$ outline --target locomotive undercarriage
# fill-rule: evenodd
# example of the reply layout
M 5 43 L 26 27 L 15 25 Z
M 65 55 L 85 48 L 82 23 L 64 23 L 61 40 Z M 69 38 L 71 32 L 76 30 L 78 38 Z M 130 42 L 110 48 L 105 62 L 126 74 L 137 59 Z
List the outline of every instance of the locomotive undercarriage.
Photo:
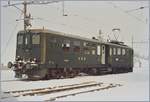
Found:
M 48 73 L 44 76 L 46 77 L 43 78 L 47 79 L 51 79 L 52 77 L 52 79 L 57 78 L 55 79 L 66 78 L 72 78 L 76 76 L 80 75 L 80 73 L 84 73 L 90 75 L 98 75 L 107 74 L 112 72 L 111 68 L 50 68 L 48 69 L 47 70 Z
M 15 72 L 15 77 L 18 78 L 22 78 L 23 75 L 27 76 L 28 79 L 36 80 L 39 79 L 53 79 L 68 78 L 72 78 L 79 75 L 80 73 L 84 73 L 90 75 L 96 75 L 111 74 L 109 73 L 114 74 L 121 73 L 132 72 L 133 70 L 132 66 L 131 68 L 115 68 L 117 67 L 112 68 L 111 66 L 106 66 L 104 65 L 98 68 L 97 67 L 93 67 L 77 68 L 73 68 L 69 67 L 71 68 L 66 67 L 60 68 L 50 68 L 44 64 L 39 64 L 35 61 L 26 61 L 26 62 L 22 60 L 17 60 L 13 63 L 9 62 L 8 65 L 9 68 L 13 67 L 13 69 Z
M 22 75 L 26 75 L 28 79 L 34 80 L 43 79 L 55 79 L 68 78 L 72 78 L 79 75 L 80 73 L 84 73 L 90 75 L 96 75 L 111 74 L 109 73 L 113 74 L 129 72 L 131 72 L 134 70 L 131 68 L 112 68 L 107 66 L 98 68 L 94 67 L 86 68 L 47 68 L 39 64 L 40 65 L 33 63 L 26 63 L 18 62 L 14 64 L 13 63 L 14 69 L 13 69 L 15 72 L 15 77 L 18 78 L 22 78 Z

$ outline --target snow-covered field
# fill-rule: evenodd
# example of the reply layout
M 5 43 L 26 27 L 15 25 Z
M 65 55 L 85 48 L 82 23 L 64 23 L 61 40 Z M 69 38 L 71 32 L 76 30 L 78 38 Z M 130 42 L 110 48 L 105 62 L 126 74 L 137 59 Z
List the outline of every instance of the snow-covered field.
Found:
M 140 69 L 138 63 L 135 63 L 134 70 L 134 72 L 132 73 L 116 74 L 100 76 L 79 76 L 75 78 L 63 79 L 44 80 L 34 81 L 15 81 L 14 74 L 15 73 L 10 70 L 2 70 L 1 73 L 1 88 L 3 92 L 5 91 L 16 90 L 25 89 L 29 89 L 40 88 L 57 86 L 64 85 L 79 83 L 90 81 L 94 81 L 98 82 L 109 83 L 120 84 L 124 86 L 112 88 L 111 89 L 98 91 L 81 94 L 76 95 L 74 96 L 70 96 L 62 98 L 57 99 L 56 101 L 149 101 L 149 62 L 145 60 L 142 60 L 142 66 Z M 24 96 L 16 98 L 17 100 L 22 101 L 41 101 L 49 99 L 52 95 L 50 94 L 46 95 L 36 96 Z M 9 98 L 1 101 L 12 101 L 12 99 L 16 100 L 13 98 Z M 3 96 L 5 95 L 3 94 L 2 94 Z M 60 93 L 63 94 L 65 93 Z

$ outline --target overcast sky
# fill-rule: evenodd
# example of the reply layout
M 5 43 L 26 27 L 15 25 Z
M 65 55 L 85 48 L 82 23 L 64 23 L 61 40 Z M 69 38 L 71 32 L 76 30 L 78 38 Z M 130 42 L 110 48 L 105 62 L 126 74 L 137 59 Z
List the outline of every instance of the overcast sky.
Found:
M 119 35 L 119 40 L 123 41 L 130 46 L 131 46 L 131 39 L 133 35 L 134 41 L 135 42 L 148 42 L 146 43 L 134 43 L 134 47 L 135 51 L 141 55 L 143 55 L 148 56 L 149 44 L 148 46 L 149 34 L 149 16 L 148 1 L 104 1 L 65 1 L 65 13 L 69 16 L 62 16 L 62 2 L 55 3 L 46 5 L 32 5 L 28 6 L 28 13 L 30 12 L 33 18 L 35 18 L 36 19 L 32 21 L 32 28 L 42 28 L 54 30 L 61 32 L 64 32 L 69 34 L 78 35 L 89 38 L 92 38 L 93 36 L 97 37 L 98 35 L 98 30 L 101 29 L 104 38 L 107 39 L 109 34 L 112 40 L 114 38 L 112 30 L 114 28 L 119 28 L 122 30 L 119 32 L 113 32 L 117 35 Z M 23 22 L 21 21 L 17 21 L 15 20 L 20 18 L 21 12 L 15 8 L 13 7 L 1 7 L 1 31 L 1 61 L 6 64 L 9 61 L 14 61 L 15 57 L 16 43 L 16 36 L 18 31 L 23 29 Z M 2 4 L 3 5 L 8 3 L 3 1 Z M 140 8 L 141 7 L 147 7 L 143 9 L 139 9 L 138 8 Z M 19 6 L 17 7 L 21 8 L 24 6 Z M 23 14 L 21 17 L 23 18 Z M 133 10 L 137 9 L 139 10 Z

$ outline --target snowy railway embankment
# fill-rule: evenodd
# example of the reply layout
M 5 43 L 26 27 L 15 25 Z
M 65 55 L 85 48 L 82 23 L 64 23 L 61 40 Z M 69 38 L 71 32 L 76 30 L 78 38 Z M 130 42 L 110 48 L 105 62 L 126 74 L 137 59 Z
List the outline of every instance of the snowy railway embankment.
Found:
M 1 88 L 3 92 L 7 92 L 2 94 L 1 100 L 4 101 L 8 101 L 12 100 L 17 101 L 15 100 L 22 101 L 48 101 L 52 100 L 61 101 L 109 101 L 149 101 L 149 66 L 148 61 L 144 60 L 141 60 L 142 64 L 139 68 L 139 63 L 135 63 L 134 68 L 134 72 L 132 73 L 116 74 L 100 76 L 79 76 L 75 78 L 62 79 L 44 80 L 33 81 L 25 80 L 19 80 L 14 78 L 14 74 L 12 71 L 8 70 L 2 70 L 1 75 Z

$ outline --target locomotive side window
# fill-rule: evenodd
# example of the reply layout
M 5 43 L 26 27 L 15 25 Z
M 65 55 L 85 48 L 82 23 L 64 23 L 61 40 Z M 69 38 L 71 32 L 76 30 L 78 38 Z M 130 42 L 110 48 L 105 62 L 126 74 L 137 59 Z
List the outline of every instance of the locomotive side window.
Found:
M 121 55 L 121 48 L 117 48 L 117 55 Z
M 80 46 L 80 41 L 74 41 L 73 44 L 75 46 Z
M 69 40 L 65 40 L 63 44 L 62 45 L 63 50 L 67 52 L 69 51 L 70 47 L 70 41 Z
M 80 41 L 74 41 L 73 44 L 74 46 L 73 51 L 76 52 L 80 52 Z
M 75 51 L 73 52 L 80 52 L 80 47 L 79 46 L 75 46 L 73 50 Z
M 112 53 L 112 48 L 110 48 L 109 50 L 109 54 L 111 57 Z
M 92 50 L 92 55 L 95 55 L 96 51 L 94 50 Z
M 33 35 L 32 38 L 32 44 L 40 44 L 40 35 Z
M 85 54 L 89 55 L 90 53 L 89 49 L 84 49 L 84 54 Z
M 122 55 L 125 55 L 126 54 L 126 50 L 124 49 L 122 49 Z
M 85 42 L 84 41 L 83 46 L 87 46 L 87 44 L 89 43 Z
M 116 55 L 116 48 L 113 48 L 113 55 Z
M 97 55 L 100 55 L 101 51 L 101 46 L 99 44 L 97 47 Z
M 49 43 L 51 44 L 49 44 L 51 48 L 58 48 L 60 45 L 57 43 L 58 41 L 59 40 L 53 37 L 50 39 L 49 38 Z M 63 46 L 63 45 L 62 44 L 62 46 Z
M 17 44 L 19 45 L 23 44 L 23 35 L 18 35 L 18 40 Z

